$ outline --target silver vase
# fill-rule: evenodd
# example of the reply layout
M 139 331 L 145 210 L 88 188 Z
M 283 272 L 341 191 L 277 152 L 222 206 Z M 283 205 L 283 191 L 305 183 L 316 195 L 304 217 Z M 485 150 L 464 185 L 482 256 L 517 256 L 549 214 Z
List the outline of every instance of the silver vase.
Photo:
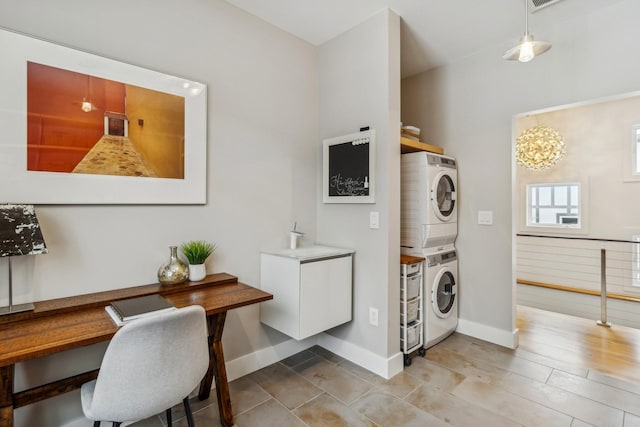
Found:
M 180 260 L 177 255 L 177 246 L 170 246 L 170 259 L 161 265 L 158 271 L 157 276 L 160 283 L 164 285 L 169 285 L 181 283 L 187 280 L 189 276 L 189 266 Z

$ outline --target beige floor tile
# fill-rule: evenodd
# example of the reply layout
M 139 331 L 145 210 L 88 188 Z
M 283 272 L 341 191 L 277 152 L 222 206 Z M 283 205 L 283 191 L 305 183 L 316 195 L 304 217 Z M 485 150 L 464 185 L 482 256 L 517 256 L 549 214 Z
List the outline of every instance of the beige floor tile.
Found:
M 587 378 L 594 381 L 605 384 L 640 395 L 640 383 L 626 379 L 621 379 L 599 371 L 591 369 L 587 374 Z
M 471 403 L 508 418 L 520 424 L 531 426 L 561 426 L 566 427 L 571 425 L 572 417 L 516 395 L 501 388 L 500 381 L 492 384 L 474 379 L 465 379 L 453 392 L 453 394 Z
M 287 427 L 303 427 L 305 424 L 278 402 L 273 398 L 242 414 L 235 417 L 235 427 L 264 427 L 268 426 Z M 204 426 L 213 426 L 218 424 L 211 424 L 203 423 Z
M 514 355 L 519 358 L 525 359 L 546 366 L 553 368 L 579 376 L 583 377 L 587 377 L 588 369 L 585 367 L 579 366 L 574 363 L 569 363 L 542 355 L 533 353 L 523 349 L 518 348 L 514 350 Z
M 541 382 L 545 382 L 553 370 L 552 368 L 529 360 L 520 358 L 515 356 L 512 351 L 508 352 L 494 344 L 473 342 L 466 346 L 465 345 L 464 350 L 460 349 L 455 350 L 463 353 L 467 359 L 473 360 L 479 363 L 510 371 L 518 374 Z
M 426 383 L 413 392 L 404 400 L 420 409 L 454 426 L 480 426 L 505 427 L 518 426 L 519 424 L 505 417 L 473 404 L 456 396 L 438 389 Z
M 322 358 L 317 357 L 295 367 L 297 372 L 318 387 L 344 403 L 349 404 L 357 399 L 373 388 L 373 385 L 350 373 L 349 371 Z
M 418 357 L 413 360 L 412 364 L 404 369 L 405 372 L 444 391 L 450 391 L 463 381 L 465 376 L 431 361 L 425 358 Z
M 572 424 L 571 422 L 571 427 L 598 427 L 591 424 L 589 424 L 578 419 L 573 419 Z
M 230 394 L 231 398 L 233 413 L 235 414 L 239 414 L 260 404 L 271 398 L 271 395 L 250 378 L 245 376 L 229 383 Z
M 401 399 L 403 399 L 425 382 L 403 371 L 386 381 L 376 387 L 375 391 L 391 394 Z
M 351 373 L 368 382 L 374 384 L 381 384 L 387 381 L 386 379 L 358 365 L 347 360 L 344 360 L 338 364 L 338 365 Z
M 632 414 L 626 413 L 625 412 L 623 427 L 640 427 L 640 417 Z
M 197 393 L 192 393 L 189 402 L 191 409 L 192 413 L 195 413 L 200 410 L 204 408 L 213 404 L 217 411 L 217 402 L 215 389 L 212 390 L 209 398 L 202 401 L 197 397 Z M 174 422 L 183 419 L 185 416 L 185 412 L 183 402 L 172 407 L 172 419 Z M 164 424 L 166 422 L 166 417 L 164 413 L 158 415 Z
M 297 365 L 317 355 L 309 350 L 304 350 L 280 361 L 283 364 L 288 367 L 292 367 Z
M 322 393 L 322 390 L 315 386 L 297 373 L 281 364 L 277 363 L 260 370 L 250 375 L 250 378 L 289 409 L 294 409 Z
M 623 417 L 623 411 L 611 407 L 592 400 L 550 385 L 545 384 L 514 374 L 512 374 L 501 382 L 505 389 L 519 396 L 541 404 L 547 407 L 569 415 L 582 421 L 594 425 L 604 427 L 618 427 L 622 425 Z
M 379 426 L 426 427 L 443 427 L 449 424 L 435 417 L 400 399 L 385 393 L 375 392 L 371 392 L 361 398 L 351 405 L 352 408 L 370 419 Z
M 217 426 L 221 425 L 217 404 L 212 404 L 201 409 L 193 413 L 194 418 L 194 422 L 196 426 Z M 174 418 L 173 426 L 178 427 L 187 427 L 188 425 L 186 417 L 183 417 L 176 422 Z
M 611 386 L 556 370 L 554 370 L 547 383 L 548 384 L 610 406 L 640 416 L 640 395 L 616 388 Z
M 164 427 L 165 420 L 163 416 L 162 421 L 158 415 L 151 417 L 128 425 L 132 427 Z M 111 425 L 111 423 L 102 423 L 102 425 Z M 127 424 L 122 424 L 125 425 Z
M 424 359 L 449 369 L 462 375 L 466 378 L 473 378 L 481 381 L 488 382 L 505 377 L 508 373 L 507 370 L 498 368 L 483 362 L 479 362 L 473 359 L 467 358 L 466 355 L 455 352 L 444 347 L 435 346 L 427 350 Z
M 316 398 L 295 410 L 294 414 L 298 416 L 303 422 L 313 427 L 374 427 L 375 425 L 369 419 L 345 405 L 329 395 L 325 393 Z
M 316 345 L 308 349 L 317 355 L 333 363 L 338 364 L 347 360 L 317 345 Z

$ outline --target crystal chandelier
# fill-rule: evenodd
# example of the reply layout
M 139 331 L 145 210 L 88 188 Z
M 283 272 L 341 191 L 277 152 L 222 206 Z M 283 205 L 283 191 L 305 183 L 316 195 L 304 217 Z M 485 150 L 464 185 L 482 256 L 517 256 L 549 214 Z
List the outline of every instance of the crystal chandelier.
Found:
M 563 138 L 558 131 L 549 127 L 541 126 L 535 126 L 524 131 L 516 140 L 516 159 L 518 164 L 532 170 L 540 170 L 552 167 L 562 158 L 565 153 L 565 144 Z

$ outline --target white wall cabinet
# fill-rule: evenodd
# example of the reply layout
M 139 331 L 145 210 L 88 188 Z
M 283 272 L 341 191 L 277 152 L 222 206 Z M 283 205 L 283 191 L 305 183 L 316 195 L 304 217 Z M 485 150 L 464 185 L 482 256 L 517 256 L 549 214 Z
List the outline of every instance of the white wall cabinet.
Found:
M 303 339 L 352 320 L 352 250 L 317 246 L 307 248 L 291 249 L 261 254 L 261 289 L 274 294 L 274 299 L 261 304 L 261 322 L 277 330 L 298 340 Z

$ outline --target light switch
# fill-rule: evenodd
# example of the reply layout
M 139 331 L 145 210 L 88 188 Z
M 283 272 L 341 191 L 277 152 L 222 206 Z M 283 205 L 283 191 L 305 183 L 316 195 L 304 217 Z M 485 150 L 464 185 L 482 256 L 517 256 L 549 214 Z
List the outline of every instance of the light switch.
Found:
M 491 211 L 478 211 L 478 224 L 481 225 L 492 225 L 493 223 L 493 212 Z
M 370 214 L 370 223 L 369 227 L 372 229 L 379 229 L 379 212 L 375 211 L 371 211 Z

